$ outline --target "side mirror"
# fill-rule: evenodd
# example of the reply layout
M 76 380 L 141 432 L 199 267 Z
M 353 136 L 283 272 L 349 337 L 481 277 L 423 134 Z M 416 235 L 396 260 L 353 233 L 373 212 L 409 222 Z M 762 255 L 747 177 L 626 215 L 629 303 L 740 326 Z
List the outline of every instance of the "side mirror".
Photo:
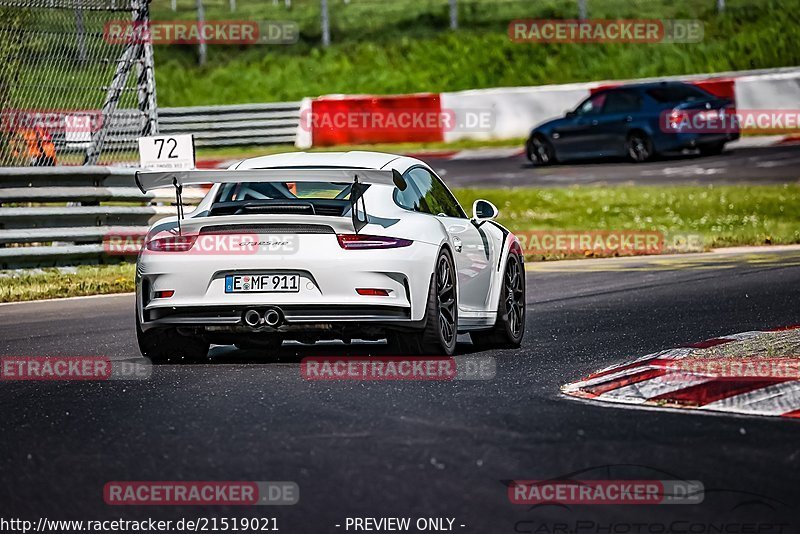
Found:
M 393 168 L 393 182 L 396 187 L 401 191 L 405 191 L 407 187 L 407 183 L 403 177 L 400 172 Z
M 566 114 L 566 118 L 573 118 L 578 114 L 574 111 L 567 111 Z
M 483 199 L 478 199 L 473 204 L 473 222 L 482 223 L 486 221 L 495 219 L 498 216 L 499 212 L 498 208 L 488 201 Z

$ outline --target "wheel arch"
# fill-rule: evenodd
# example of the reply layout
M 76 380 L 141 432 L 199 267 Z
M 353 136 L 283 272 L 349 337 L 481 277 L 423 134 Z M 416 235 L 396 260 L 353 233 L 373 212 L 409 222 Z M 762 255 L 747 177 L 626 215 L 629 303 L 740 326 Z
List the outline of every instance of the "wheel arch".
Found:
M 512 233 L 501 226 L 497 225 L 505 231 L 505 234 L 499 259 L 492 282 L 492 286 L 490 292 L 490 297 L 487 304 L 487 311 L 492 311 L 498 309 L 503 280 L 503 276 L 511 254 L 519 254 L 523 265 L 523 275 L 524 273 L 524 252 L 518 238 Z

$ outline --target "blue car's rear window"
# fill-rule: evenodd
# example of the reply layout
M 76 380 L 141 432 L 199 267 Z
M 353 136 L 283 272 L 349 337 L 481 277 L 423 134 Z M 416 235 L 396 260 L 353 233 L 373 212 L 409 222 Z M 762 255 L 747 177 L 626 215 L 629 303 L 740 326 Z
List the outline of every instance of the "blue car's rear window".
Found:
M 713 97 L 710 94 L 698 88 L 688 85 L 671 85 L 647 90 L 647 94 L 660 103 L 675 103 L 679 102 L 705 100 Z

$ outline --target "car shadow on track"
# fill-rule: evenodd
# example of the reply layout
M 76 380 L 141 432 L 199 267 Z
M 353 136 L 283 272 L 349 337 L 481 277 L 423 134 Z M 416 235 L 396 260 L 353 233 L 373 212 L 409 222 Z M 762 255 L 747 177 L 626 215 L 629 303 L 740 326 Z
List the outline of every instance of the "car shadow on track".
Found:
M 235 364 L 299 364 L 304 358 L 313 357 L 365 357 L 382 356 L 403 357 L 408 355 L 400 354 L 384 342 L 355 342 L 350 344 L 338 343 L 321 343 L 310 345 L 295 343 L 286 343 L 278 350 L 266 348 L 262 349 L 239 349 L 233 346 L 213 346 L 210 351 L 208 361 L 193 363 L 203 365 L 210 364 L 214 365 Z M 459 342 L 456 348 L 455 356 L 461 356 L 474 354 L 482 352 L 469 342 Z
M 701 160 L 707 161 L 722 157 L 731 156 L 731 151 L 726 151 L 720 154 L 710 155 L 704 155 L 697 152 L 660 154 L 656 155 L 644 162 L 634 162 L 627 158 L 623 157 L 609 157 L 569 160 L 562 162 L 557 162 L 544 166 L 533 164 L 523 157 L 524 162 L 519 166 L 523 169 L 556 169 L 566 167 L 580 167 L 602 165 L 627 164 L 633 167 L 638 166 L 668 162 Z

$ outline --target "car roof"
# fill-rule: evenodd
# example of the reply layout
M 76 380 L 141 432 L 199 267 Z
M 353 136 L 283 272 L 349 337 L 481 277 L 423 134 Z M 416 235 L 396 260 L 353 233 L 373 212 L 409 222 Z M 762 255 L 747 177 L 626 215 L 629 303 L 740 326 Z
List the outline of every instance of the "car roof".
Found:
M 605 88 L 601 88 L 598 92 L 610 92 L 634 89 L 639 90 L 643 90 L 667 87 L 684 86 L 688 85 L 693 87 L 697 87 L 680 81 L 663 81 L 659 82 L 651 82 L 627 84 Z
M 348 152 L 296 152 L 270 155 L 251 158 L 242 161 L 231 168 L 238 169 L 257 169 L 280 168 L 315 167 L 372 169 L 377 170 L 394 168 L 388 165 L 397 160 L 408 159 L 397 155 L 377 152 L 361 151 L 350 151 Z

